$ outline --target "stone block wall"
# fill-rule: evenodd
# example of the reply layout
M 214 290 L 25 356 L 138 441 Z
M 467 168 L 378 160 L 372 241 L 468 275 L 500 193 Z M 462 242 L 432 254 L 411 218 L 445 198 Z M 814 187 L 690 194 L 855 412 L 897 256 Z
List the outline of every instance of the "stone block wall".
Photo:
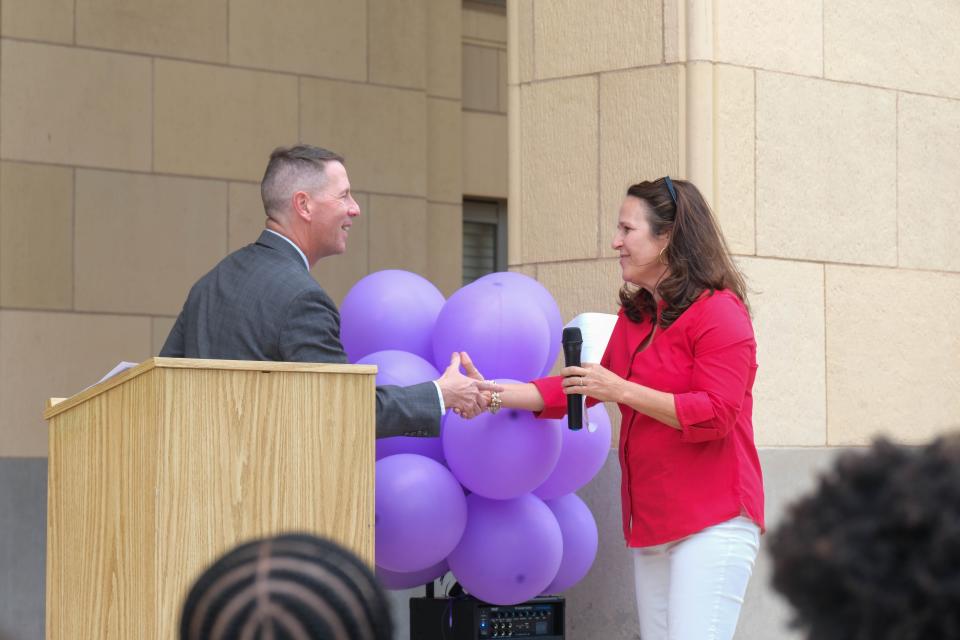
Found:
M 730 247 L 749 280 L 761 367 L 755 390 L 757 440 L 764 446 L 831 446 L 867 444 L 878 433 L 913 443 L 960 426 L 960 337 L 950 328 L 960 322 L 958 253 L 953 249 L 960 240 L 960 47 L 947 34 L 960 23 L 960 7 L 947 0 L 929 0 L 922 9 L 881 6 L 856 0 L 791 3 L 738 0 L 656 1 L 601 0 L 589 6 L 567 0 L 520 0 L 510 4 L 510 265 L 543 281 L 559 300 L 565 319 L 585 310 L 614 312 L 620 279 L 611 241 L 619 205 L 629 184 L 667 174 L 694 181 L 714 207 Z
M 46 397 L 71 395 L 92 384 L 121 360 L 140 361 L 158 353 L 192 283 L 226 254 L 256 239 L 265 222 L 258 185 L 271 149 L 301 141 L 327 147 L 344 154 L 362 214 L 352 229 L 347 254 L 320 261 L 313 272 L 338 303 L 360 277 L 378 269 L 397 268 L 420 272 L 449 295 L 461 285 L 461 222 L 465 175 L 463 156 L 462 75 L 464 8 L 459 0 L 288 1 L 277 3 L 242 0 L 2 0 L 0 8 L 0 506 L 0 639 L 42 638 L 47 433 L 41 414 Z M 505 197 L 506 125 L 501 112 L 502 143 L 486 132 L 471 167 L 502 166 L 503 179 L 482 192 Z M 497 71 L 505 48 L 505 16 L 500 14 L 499 36 L 476 36 L 495 41 Z M 478 156 L 500 151 L 497 163 Z
M 238 0 L 156 2 L 152 0 L 6 0 L 2 3 L 0 57 L 0 458 L 46 456 L 46 432 L 40 415 L 45 397 L 71 395 L 96 380 L 120 360 L 141 360 L 158 351 L 192 283 L 228 252 L 254 240 L 265 222 L 257 187 L 271 149 L 303 140 L 344 153 L 363 214 L 352 232 L 347 254 L 318 263 L 314 274 L 339 301 L 356 280 L 374 269 L 403 268 L 423 274 L 449 294 L 460 284 L 460 219 L 463 190 L 461 102 L 462 8 L 458 0 L 347 3 L 299 0 L 277 4 Z
M 567 0 L 511 0 L 508 4 L 510 268 L 538 278 L 556 296 L 565 320 L 585 311 L 616 312 L 620 270 L 611 242 L 620 203 L 630 183 L 669 175 L 694 181 L 712 205 L 736 260 L 748 278 L 760 367 L 755 385 L 754 427 L 764 470 L 768 525 L 776 526 L 785 507 L 814 483 L 818 473 L 846 448 L 865 445 L 880 433 L 905 443 L 918 443 L 960 427 L 960 273 L 956 248 L 960 236 L 960 46 L 951 35 L 960 25 L 960 6 L 949 0 L 926 0 L 919 5 L 897 6 L 851 0 L 786 3 L 769 0 L 599 0 L 588 4 Z M 630 561 L 619 532 L 619 472 L 613 453 L 607 468 L 581 493 L 600 524 L 601 550 L 590 575 L 567 594 L 571 638 L 638 638 Z M 736 635 L 742 639 L 785 640 L 799 637 L 788 628 L 789 609 L 769 588 L 769 561 L 763 544 Z

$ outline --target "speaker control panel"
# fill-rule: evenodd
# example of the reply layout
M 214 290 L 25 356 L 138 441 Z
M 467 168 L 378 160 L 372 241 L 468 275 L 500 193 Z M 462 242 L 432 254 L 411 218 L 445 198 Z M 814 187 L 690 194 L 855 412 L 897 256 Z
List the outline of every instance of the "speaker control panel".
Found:
M 558 596 L 541 596 L 516 605 L 504 606 L 484 602 L 468 595 L 458 595 L 439 598 L 431 597 L 411 597 L 410 602 L 410 639 L 415 640 L 491 640 L 505 638 L 524 638 L 532 640 L 564 640 L 565 614 L 565 600 Z
M 562 634 L 562 630 L 558 628 L 560 624 L 553 604 L 546 603 L 542 604 L 528 604 L 512 606 L 488 606 L 480 608 L 478 618 L 478 635 L 480 639 L 495 638 L 537 638 L 554 637 Z

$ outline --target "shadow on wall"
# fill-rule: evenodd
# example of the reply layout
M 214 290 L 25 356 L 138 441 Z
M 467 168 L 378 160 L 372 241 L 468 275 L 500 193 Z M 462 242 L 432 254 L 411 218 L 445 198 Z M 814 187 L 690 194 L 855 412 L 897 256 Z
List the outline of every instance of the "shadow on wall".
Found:
M 578 492 L 590 507 L 598 523 L 600 542 L 596 562 L 584 580 L 564 594 L 567 600 L 567 640 L 589 640 L 602 637 L 611 640 L 635 640 L 638 636 L 638 622 L 636 608 L 632 556 L 623 541 L 621 526 L 620 493 L 620 473 L 616 450 L 611 450 L 606 464 L 594 480 Z M 766 518 L 769 528 L 779 524 L 785 506 L 813 487 L 818 473 L 831 463 L 842 448 L 779 448 L 759 450 L 763 470 L 766 499 Z M 736 640 L 797 640 L 803 636 L 788 627 L 790 612 L 785 602 L 773 592 L 769 584 L 770 562 L 764 538 L 761 538 L 761 550 L 745 600 L 736 635 Z
M 47 458 L 0 458 L 0 640 L 42 640 L 44 635 Z
M 635 640 L 639 638 L 634 586 L 632 558 L 623 541 L 621 526 L 620 493 L 620 472 L 616 449 L 612 449 L 604 466 L 593 481 L 578 492 L 591 509 L 597 521 L 599 533 L 599 546 L 597 558 L 588 575 L 578 584 L 563 594 L 567 601 L 567 640 Z M 813 487 L 818 473 L 829 465 L 843 448 L 805 448 L 760 449 L 761 464 L 764 472 L 767 524 L 772 527 L 779 523 L 785 506 Z M 769 583 L 770 565 L 765 538 L 761 538 L 761 549 L 738 625 L 736 640 L 798 640 L 803 636 L 788 627 L 789 611 L 785 602 L 771 590 Z M 423 596 L 423 588 L 389 593 L 396 625 L 395 640 L 409 640 L 408 604 L 410 596 Z
M 44 581 L 46 525 L 46 459 L 0 459 L 0 626 L 0 640 L 41 640 L 44 636 Z M 634 594 L 632 559 L 622 540 L 619 497 L 620 472 L 616 451 L 611 449 L 607 462 L 594 481 L 578 492 L 591 508 L 597 520 L 600 539 L 598 557 L 587 577 L 565 594 L 568 604 L 568 640 L 585 640 L 602 637 L 612 640 L 636 640 L 638 633 Z M 816 474 L 830 463 L 841 449 L 811 448 L 760 449 L 761 462 L 764 470 L 768 525 L 773 528 L 779 522 L 784 506 L 813 486 Z M 768 560 L 764 541 L 735 637 L 739 640 L 791 640 L 801 637 L 787 629 L 788 607 L 770 590 Z M 391 594 L 396 626 L 396 640 L 408 638 L 408 598 L 423 593 L 421 589 Z

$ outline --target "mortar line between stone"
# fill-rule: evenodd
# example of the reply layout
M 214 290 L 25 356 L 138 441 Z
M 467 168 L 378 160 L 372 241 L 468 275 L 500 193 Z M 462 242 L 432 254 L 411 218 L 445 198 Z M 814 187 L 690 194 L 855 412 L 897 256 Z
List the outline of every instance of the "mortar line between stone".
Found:
M 824 417 L 825 427 L 824 446 L 829 446 L 830 439 L 829 436 L 830 431 L 829 410 L 829 388 L 828 347 L 827 334 L 828 336 L 827 313 L 827 265 L 822 265 L 822 295 L 824 335 L 823 350 L 824 390 Z

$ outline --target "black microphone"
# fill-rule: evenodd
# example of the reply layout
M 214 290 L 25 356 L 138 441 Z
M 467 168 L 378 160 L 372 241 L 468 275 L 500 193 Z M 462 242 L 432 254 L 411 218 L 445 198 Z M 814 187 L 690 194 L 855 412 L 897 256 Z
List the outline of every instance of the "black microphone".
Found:
M 580 329 L 576 327 L 563 328 L 562 343 L 566 366 L 581 366 L 581 361 L 582 334 Z M 583 394 L 572 394 L 568 396 L 568 428 L 572 430 L 580 430 L 583 426 Z

